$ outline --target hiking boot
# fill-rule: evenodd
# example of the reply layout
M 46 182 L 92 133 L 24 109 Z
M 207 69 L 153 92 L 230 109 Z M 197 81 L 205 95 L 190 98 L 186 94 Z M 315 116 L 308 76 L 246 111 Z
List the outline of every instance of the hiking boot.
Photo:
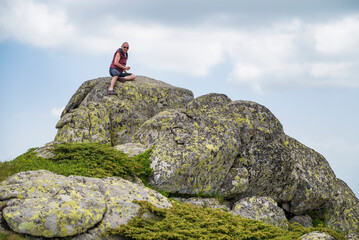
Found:
M 117 95 L 117 93 L 113 90 L 108 90 L 108 95 Z

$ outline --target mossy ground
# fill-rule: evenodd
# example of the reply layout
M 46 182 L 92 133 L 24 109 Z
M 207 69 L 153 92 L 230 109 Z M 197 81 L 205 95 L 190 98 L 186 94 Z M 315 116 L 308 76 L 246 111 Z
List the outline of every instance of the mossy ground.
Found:
M 0 231 L 0 239 L 3 240 L 27 240 L 28 238 L 20 236 L 21 235 L 14 234 L 3 232 Z
M 66 143 L 55 146 L 53 151 L 56 155 L 54 158 L 46 159 L 36 156 L 35 148 L 29 150 L 12 161 L 0 163 L 0 181 L 3 181 L 13 174 L 24 171 L 37 170 L 42 169 L 66 176 L 74 175 L 99 178 L 116 176 L 125 178 L 135 176 L 139 177 L 144 180 L 151 174 L 149 158 L 151 150 L 149 150 L 132 158 L 121 151 L 119 151 L 108 145 L 96 143 Z
M 315 228 L 305 228 L 298 224 L 289 224 L 288 230 L 283 229 L 258 221 L 236 216 L 218 209 L 216 210 L 206 207 L 200 207 L 186 203 L 182 204 L 174 202 L 172 209 L 159 209 L 146 202 L 139 202 L 141 205 L 140 215 L 145 212 L 150 212 L 156 216 L 150 219 L 141 217 L 133 218 L 127 225 L 123 225 L 120 229 L 111 233 L 123 235 L 128 239 L 144 240 L 153 239 L 189 240 L 200 239 L 204 240 L 209 239 L 226 239 L 230 240 L 237 239 L 275 239 L 279 240 L 298 239 L 307 233 L 314 231 L 326 232 L 334 237 L 338 240 L 345 239 L 344 236 L 330 229 L 317 227 Z

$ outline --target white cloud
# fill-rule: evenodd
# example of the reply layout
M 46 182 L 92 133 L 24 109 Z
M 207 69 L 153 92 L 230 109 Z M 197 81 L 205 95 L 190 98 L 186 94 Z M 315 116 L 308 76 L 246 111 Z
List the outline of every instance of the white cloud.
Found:
M 81 21 L 70 11 L 72 7 L 80 9 L 78 4 L 74 4 L 70 1 L 64 0 L 58 4 L 47 4 L 33 0 L 27 1 L 15 0 L 6 2 L 5 7 L 0 7 L 0 39 L 11 38 L 45 48 L 56 47 L 67 48 L 72 51 L 80 51 L 86 54 L 103 54 L 110 55 L 125 40 L 130 42 L 131 52 L 131 64 L 136 63 L 157 70 L 168 70 L 195 76 L 206 76 L 214 72 L 219 64 L 226 61 L 228 73 L 227 80 L 231 83 L 250 88 L 258 92 L 264 92 L 282 88 L 325 87 L 359 87 L 357 79 L 359 64 L 357 60 L 359 56 L 359 16 L 349 16 L 329 22 L 312 24 L 299 19 L 288 20 L 257 27 L 252 29 L 235 27 L 231 24 L 226 27 L 222 21 L 220 27 L 208 16 L 202 23 L 185 27 L 163 23 L 133 21 L 126 21 L 119 16 L 100 14 L 96 16 L 96 20 L 81 11 Z M 96 8 L 97 2 L 91 1 L 91 8 Z
M 335 33 L 335 29 L 329 33 L 338 35 L 335 44 L 340 44 L 333 50 L 326 49 L 324 38 L 328 37 L 322 32 L 328 32 L 332 24 L 310 24 L 295 20 L 290 23 L 275 23 L 272 27 L 262 30 L 241 32 L 236 40 L 232 42 L 233 46 L 228 49 L 232 61 L 234 66 L 231 74 L 228 80 L 243 87 L 249 87 L 258 93 L 264 93 L 275 89 L 292 88 L 344 87 L 359 87 L 359 83 L 357 79 L 359 64 L 355 59 L 359 54 L 356 35 L 359 34 L 356 17 L 348 17 L 334 24 L 339 29 L 343 24 L 347 29 Z M 333 52 L 345 54 L 351 52 L 351 55 L 338 57 L 327 55 Z M 350 40 L 349 33 L 355 30 L 352 37 L 356 43 Z M 331 37 L 325 40 L 331 43 Z
M 137 41 L 138 52 L 143 56 L 139 59 L 142 63 L 154 68 L 158 68 L 166 70 L 172 70 L 192 74 L 198 76 L 204 76 L 208 74 L 211 69 L 222 61 L 224 56 L 221 43 L 216 40 L 216 36 L 211 32 L 206 29 L 192 29 L 174 28 L 158 27 L 156 32 L 147 34 L 145 38 L 141 41 Z
M 65 107 L 63 105 L 62 107 L 56 108 L 57 107 L 52 108 L 50 112 L 51 112 L 51 116 L 56 117 L 60 117 L 62 112 L 63 112 L 63 111 Z
M 341 78 L 346 77 L 347 71 L 352 65 L 351 63 L 314 63 L 312 66 L 311 72 L 310 72 L 314 77 L 318 77 L 337 78 Z
M 338 54 L 353 54 L 354 51 L 357 55 L 359 52 L 359 44 L 358 46 L 359 38 L 359 16 L 350 16 L 343 19 L 337 21 L 321 24 L 314 26 L 314 36 L 316 41 L 315 45 L 315 49 L 319 52 L 325 54 L 331 55 Z
M 11 0 L 13 1 L 7 1 L 0 9 L 0 31 L 4 37 L 11 37 L 23 42 L 32 44 L 38 47 L 54 47 L 59 46 L 67 41 L 67 39 L 76 31 L 73 25 L 69 24 L 65 13 L 63 10 L 53 9 L 49 9 L 49 7 L 44 4 L 29 0 L 30 1 Z

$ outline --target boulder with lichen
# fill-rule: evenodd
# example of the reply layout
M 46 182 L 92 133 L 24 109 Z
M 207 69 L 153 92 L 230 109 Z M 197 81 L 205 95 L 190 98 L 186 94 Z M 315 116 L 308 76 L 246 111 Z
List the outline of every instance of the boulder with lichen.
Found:
M 231 212 L 235 215 L 239 215 L 243 217 L 262 221 L 269 224 L 283 228 L 288 228 L 288 222 L 286 218 L 284 210 L 282 208 L 278 207 L 276 202 L 272 199 L 268 197 L 248 197 L 240 200 L 235 203 Z
M 143 122 L 160 112 L 167 109 L 178 108 L 184 107 L 187 103 L 193 99 L 193 93 L 189 90 L 173 86 L 160 81 L 145 77 L 140 76 L 134 81 L 122 83 L 118 82 L 114 88 L 118 95 L 107 95 L 107 89 L 112 78 L 99 78 L 83 83 L 67 104 L 56 127 L 58 130 L 55 140 L 66 142 L 93 142 L 110 143 L 114 145 L 131 142 L 134 135 Z
M 308 215 L 307 214 L 305 215 L 301 215 L 295 216 L 288 221 L 292 224 L 297 223 L 307 228 L 309 227 L 313 227 L 313 222 L 312 218 Z
M 40 170 L 38 171 L 22 172 L 14 175 L 0 184 L 0 201 L 5 204 L 0 212 L 4 219 L 2 220 L 14 232 L 34 236 L 50 238 L 57 237 L 69 237 L 77 235 L 75 239 L 96 239 L 102 237 L 106 239 L 111 239 L 109 232 L 118 228 L 121 224 L 125 224 L 132 218 L 136 216 L 140 207 L 134 200 L 141 201 L 147 201 L 160 208 L 166 208 L 171 207 L 171 203 L 167 198 L 156 192 L 141 185 L 116 177 L 100 179 L 75 176 L 64 177 L 48 171 Z
M 335 240 L 335 238 L 325 233 L 320 232 L 316 231 L 312 232 L 309 232 L 311 233 L 306 234 L 299 239 L 303 240 Z
M 338 231 L 343 232 L 354 233 L 358 233 L 359 229 L 359 201 L 351 190 L 344 181 L 338 179 L 338 186 L 334 194 L 334 197 L 327 202 L 323 207 L 326 211 L 327 215 L 326 214 L 325 224 L 329 227 Z
M 151 158 L 154 173 L 150 180 L 153 185 L 162 190 L 176 194 L 202 194 L 206 195 L 219 194 L 225 197 L 238 199 L 248 196 L 269 196 L 282 205 L 288 206 L 286 211 L 299 215 L 324 204 L 331 198 L 336 185 L 336 178 L 327 161 L 318 153 L 286 135 L 278 119 L 265 107 L 257 103 L 245 101 L 232 101 L 226 96 L 222 94 L 209 94 L 195 99 L 182 109 L 174 109 L 161 112 L 144 123 L 134 137 L 147 147 L 154 147 Z

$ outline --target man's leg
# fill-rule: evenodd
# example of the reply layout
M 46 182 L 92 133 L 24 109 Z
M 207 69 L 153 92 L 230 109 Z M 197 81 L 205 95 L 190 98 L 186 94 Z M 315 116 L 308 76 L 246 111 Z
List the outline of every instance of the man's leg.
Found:
M 131 81 L 135 79 L 136 77 L 136 75 L 134 74 L 129 75 L 124 77 L 119 77 L 119 81 L 123 82 L 127 81 Z
M 115 86 L 116 82 L 117 81 L 119 77 L 118 76 L 114 76 L 111 81 L 110 87 L 109 90 L 113 90 L 114 86 Z

